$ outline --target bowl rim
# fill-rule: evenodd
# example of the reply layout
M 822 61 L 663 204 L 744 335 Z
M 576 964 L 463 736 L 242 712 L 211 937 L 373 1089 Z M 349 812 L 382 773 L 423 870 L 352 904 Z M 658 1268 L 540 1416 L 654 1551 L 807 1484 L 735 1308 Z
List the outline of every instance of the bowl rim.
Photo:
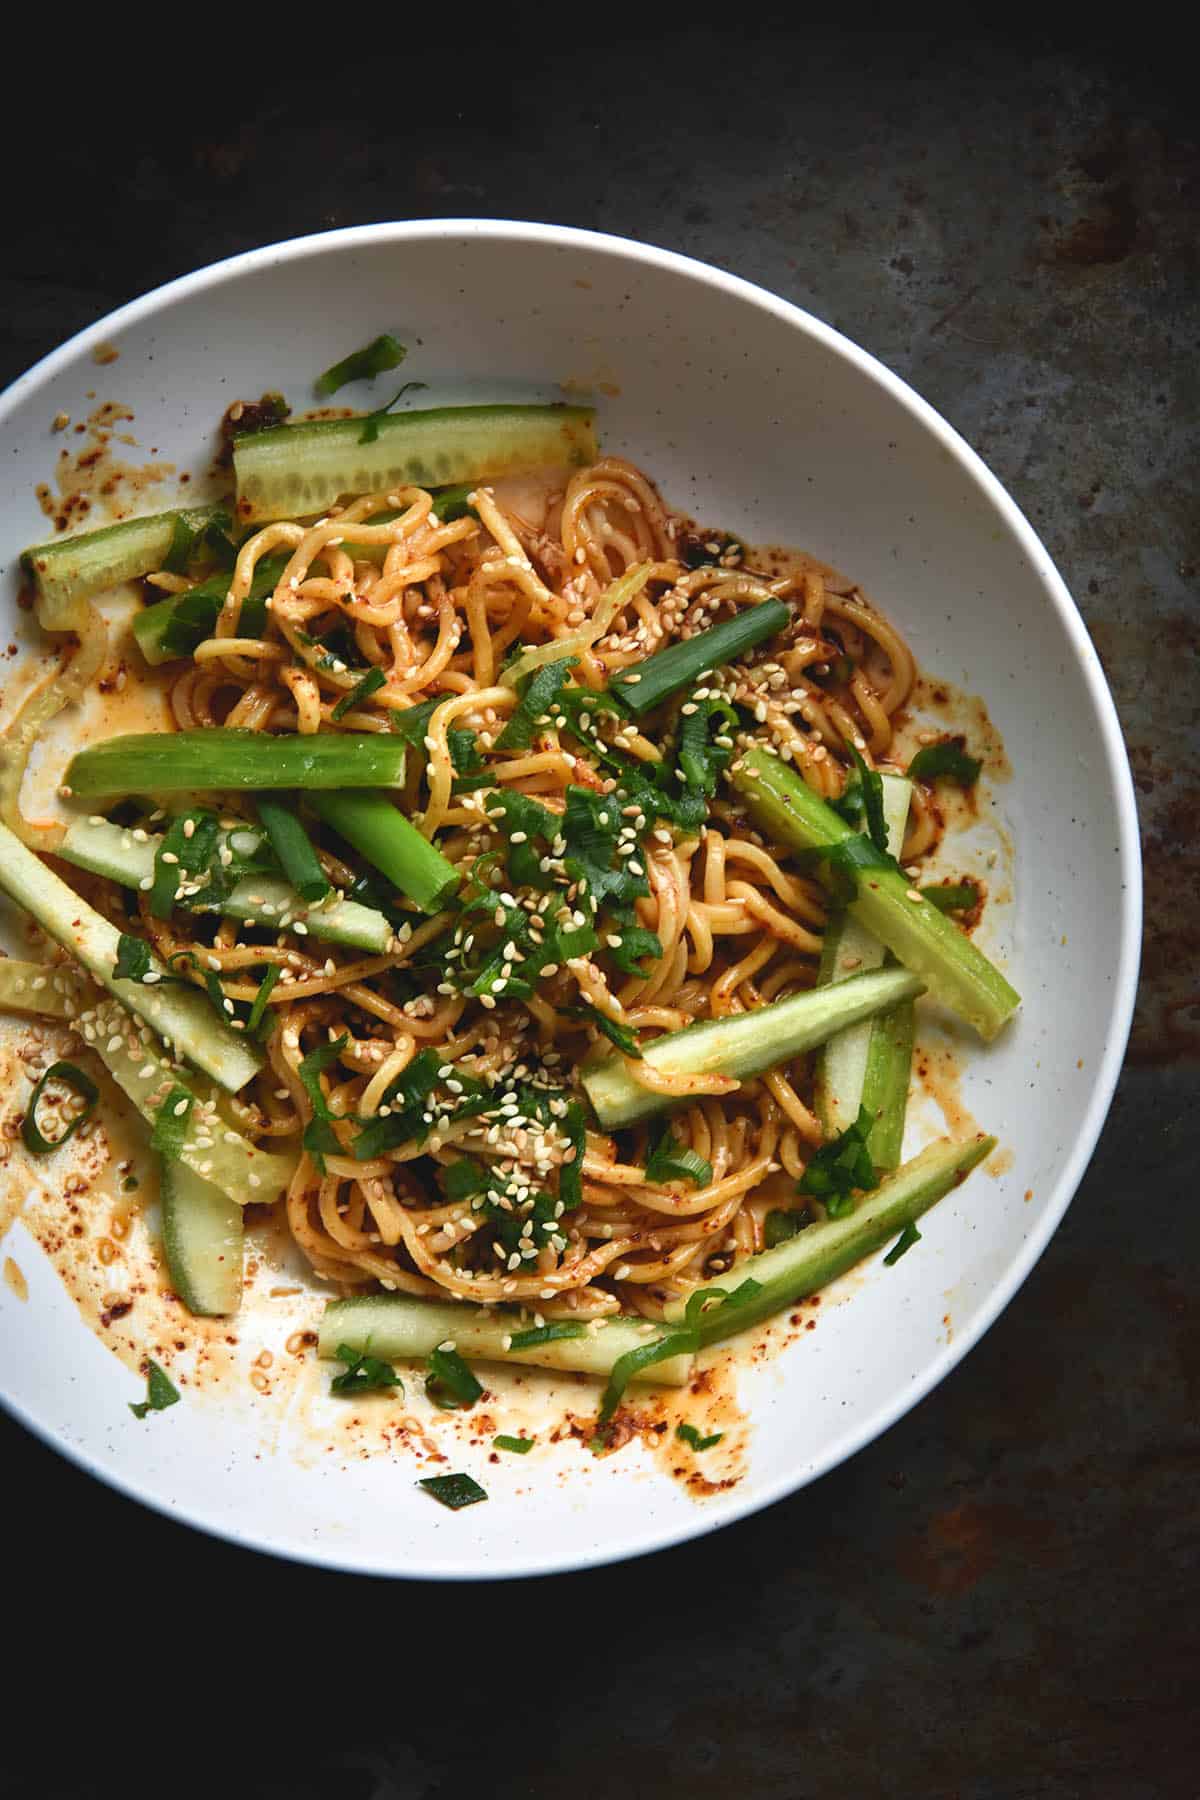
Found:
M 532 221 L 449 217 L 348 226 L 263 245 L 194 270 L 146 292 L 87 326 L 31 366 L 0 397 L 0 426 L 38 389 L 90 349 L 154 314 L 261 268 L 386 242 L 409 244 L 457 238 L 559 247 L 655 268 L 713 288 L 805 334 L 886 392 L 931 434 L 975 486 L 1022 550 L 1067 636 L 1099 722 L 1103 765 L 1115 804 L 1121 884 L 1120 918 L 1110 1023 L 1080 1130 L 1033 1228 L 967 1328 L 956 1332 L 915 1381 L 828 1444 L 813 1462 L 776 1477 L 768 1485 L 675 1522 L 624 1533 L 621 1540 L 581 1554 L 547 1557 L 539 1566 L 490 1564 L 480 1572 L 428 1563 L 422 1569 L 398 1569 L 329 1545 L 282 1546 L 254 1527 L 199 1517 L 184 1500 L 161 1501 L 140 1490 L 136 1479 L 110 1467 L 1 1392 L 0 1404 L 35 1436 L 102 1483 L 168 1518 L 237 1546 L 314 1567 L 379 1577 L 459 1581 L 523 1579 L 590 1570 L 667 1549 L 746 1519 L 823 1476 L 878 1438 L 940 1384 L 1000 1317 L 1041 1257 L 1083 1178 L 1107 1116 L 1124 1058 L 1137 990 L 1142 920 L 1142 870 L 1134 786 L 1115 704 L 1080 612 L 1046 548 L 1014 499 L 958 431 L 904 380 L 866 350 L 801 307 L 747 279 L 682 253 L 612 234 Z

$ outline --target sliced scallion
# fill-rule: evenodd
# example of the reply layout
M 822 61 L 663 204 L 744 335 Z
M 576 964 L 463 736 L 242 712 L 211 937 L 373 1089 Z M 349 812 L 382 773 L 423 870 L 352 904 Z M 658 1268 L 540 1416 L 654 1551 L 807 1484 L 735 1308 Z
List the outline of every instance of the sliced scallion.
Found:
M 330 716 L 333 721 L 340 721 L 349 711 L 386 684 L 386 675 L 383 669 L 377 666 L 370 669 L 334 706 Z
M 640 716 L 685 687 L 691 686 L 703 672 L 724 666 L 784 628 L 791 620 L 791 611 L 784 602 L 773 599 L 747 608 L 733 617 L 657 653 L 613 677 L 608 687 L 631 711 Z
M 323 372 L 314 383 L 316 392 L 323 397 L 331 396 L 342 387 L 351 383 L 370 380 L 399 366 L 407 354 L 407 347 L 403 345 L 391 334 L 386 333 L 378 336 L 368 344 L 351 353 Z
M 306 903 L 315 904 L 325 899 L 332 890 L 311 840 L 293 809 L 275 797 L 263 795 L 256 803 L 259 816 L 286 877 Z
M 119 736 L 79 752 L 70 763 L 65 781 L 77 799 L 190 791 L 384 788 L 399 784 L 404 774 L 405 746 L 390 734 L 277 734 L 225 727 L 212 727 L 170 733 L 159 732 Z
M 343 792 L 338 794 L 313 793 L 309 799 L 314 811 L 422 910 L 435 913 L 442 902 L 458 888 L 460 878 L 457 870 L 412 824 L 392 801 L 380 794 Z M 395 738 L 370 740 L 396 743 Z M 339 742 L 335 736 L 323 741 Z
M 33 1154 L 44 1155 L 62 1146 L 77 1132 L 90 1116 L 99 1098 L 98 1087 L 85 1072 L 69 1061 L 59 1060 L 53 1063 L 38 1080 L 22 1122 L 22 1138 L 27 1149 Z M 48 1140 L 37 1124 L 37 1110 L 45 1089 L 52 1082 L 58 1082 L 73 1090 L 85 1103 L 82 1109 L 70 1120 L 57 1138 Z

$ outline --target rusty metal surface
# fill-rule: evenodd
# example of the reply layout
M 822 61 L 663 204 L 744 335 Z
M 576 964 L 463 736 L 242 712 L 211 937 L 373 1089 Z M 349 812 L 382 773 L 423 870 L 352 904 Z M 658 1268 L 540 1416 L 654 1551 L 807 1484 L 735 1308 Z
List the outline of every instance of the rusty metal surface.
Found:
M 782 32 L 759 18 L 738 35 L 666 30 L 612 46 L 601 18 L 586 57 L 549 26 L 514 27 L 488 84 L 482 55 L 441 82 L 434 26 L 390 87 L 372 67 L 206 93 L 182 129 L 133 115 L 104 122 L 114 199 L 69 234 L 43 196 L 17 193 L 0 270 L 0 371 L 6 378 L 103 310 L 172 275 L 272 237 L 385 217 L 472 214 L 552 219 L 644 237 L 736 269 L 828 318 L 915 384 L 976 446 L 1030 515 L 1073 588 L 1108 672 L 1127 733 L 1142 813 L 1148 877 L 1145 970 L 1132 1059 L 1092 1168 L 1050 1251 L 1012 1308 L 959 1371 L 880 1443 L 813 1489 L 718 1537 L 624 1569 L 497 1592 L 401 1591 L 268 1564 L 195 1538 L 108 1495 L 0 1421 L 11 1529 L 46 1561 L 43 1603 L 23 1613 L 14 1717 L 40 1703 L 56 1726 L 52 1767 L 11 1728 L 0 1751 L 8 1793 L 79 1798 L 119 1791 L 143 1762 L 176 1791 L 363 1800 L 524 1795 L 919 1795 L 926 1800 L 1144 1800 L 1197 1793 L 1199 1356 L 1194 1270 L 1199 1266 L 1200 735 L 1196 222 L 1200 161 L 1182 48 L 1146 50 L 1147 34 L 1088 40 Z M 169 1709 L 205 1693 L 244 1694 L 237 1750 L 192 1737 L 182 1767 Z M 43 143 L 52 194 L 76 192 L 96 163 L 87 109 L 71 124 L 69 99 Z

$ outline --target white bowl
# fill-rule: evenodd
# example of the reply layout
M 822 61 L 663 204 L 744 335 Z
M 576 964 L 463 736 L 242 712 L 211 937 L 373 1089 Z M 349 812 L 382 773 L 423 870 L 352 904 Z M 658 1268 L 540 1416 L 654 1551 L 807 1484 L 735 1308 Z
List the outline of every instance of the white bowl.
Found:
M 1001 1175 L 980 1173 L 927 1216 L 918 1253 L 849 1279 L 850 1302 L 823 1308 L 818 1329 L 739 1382 L 751 1423 L 748 1470 L 733 1488 L 698 1504 L 634 1446 L 599 1462 L 571 1443 L 491 1466 L 478 1446 L 453 1453 L 491 1489 L 491 1502 L 451 1515 L 416 1490 L 406 1453 L 360 1455 L 362 1440 L 339 1438 L 315 1398 L 302 1429 L 295 1389 L 265 1399 L 244 1385 L 136 1425 L 124 1408 L 138 1384 L 81 1322 L 50 1267 L 17 1225 L 4 1243 L 31 1285 L 26 1304 L 0 1284 L 0 1360 L 6 1405 L 31 1428 L 100 1478 L 171 1515 L 249 1546 L 350 1571 L 447 1578 L 519 1576 L 578 1568 L 655 1550 L 743 1517 L 829 1470 L 888 1427 L 948 1373 L 1011 1299 L 1047 1244 L 1084 1171 L 1106 1114 L 1127 1037 L 1136 977 L 1141 887 L 1133 795 L 1117 720 L 1095 653 L 1067 590 L 1029 524 L 973 451 L 905 383 L 827 326 L 749 283 L 677 255 L 614 238 L 532 224 L 438 221 L 344 230 L 255 251 L 171 283 L 86 330 L 19 380 L 0 404 L 0 540 L 12 606 L 17 549 L 46 532 L 33 492 L 60 444 L 49 424 L 60 410 L 82 418 L 89 391 L 129 403 L 140 445 L 198 471 L 211 451 L 214 421 L 229 401 L 278 386 L 304 407 L 315 371 L 380 330 L 395 329 L 412 348 L 403 374 L 430 384 L 423 401 L 562 397 L 563 385 L 597 389 L 604 445 L 641 461 L 677 505 L 756 540 L 800 545 L 851 574 L 899 621 L 925 667 L 985 697 L 1015 771 L 994 797 L 1016 845 L 1016 902 L 991 927 L 1025 1000 L 1015 1027 L 966 1059 L 963 1101 L 1009 1150 Z M 93 353 L 110 343 L 120 360 L 99 368 Z

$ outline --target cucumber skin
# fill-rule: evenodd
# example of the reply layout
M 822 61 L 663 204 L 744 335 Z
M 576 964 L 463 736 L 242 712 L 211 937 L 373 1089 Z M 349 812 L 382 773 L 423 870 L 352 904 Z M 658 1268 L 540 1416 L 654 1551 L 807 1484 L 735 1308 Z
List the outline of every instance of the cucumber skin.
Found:
M 218 1019 L 204 996 L 195 990 L 143 984 L 114 977 L 120 934 L 113 924 L 93 909 L 5 826 L 0 823 L 0 889 L 25 910 L 117 1000 L 230 1092 L 240 1091 L 262 1067 L 264 1058 Z
M 237 1201 L 184 1165 L 160 1158 L 160 1204 L 164 1252 L 174 1292 L 195 1316 L 230 1316 L 238 1311 L 242 1295 L 244 1230 L 242 1210 Z
M 524 1328 L 518 1317 L 482 1309 L 469 1303 L 440 1303 L 375 1293 L 327 1303 L 319 1330 L 318 1355 L 335 1360 L 338 1346 L 345 1343 L 363 1355 L 369 1353 L 388 1361 L 417 1360 L 449 1339 L 467 1360 L 476 1359 L 606 1376 L 621 1354 L 652 1341 L 655 1332 L 642 1330 L 645 1321 L 617 1318 L 594 1334 L 558 1340 L 519 1352 L 505 1351 L 502 1338 Z M 684 1385 L 690 1376 L 692 1356 L 682 1355 L 648 1369 L 644 1380 L 674 1386 Z
M 718 1286 L 728 1295 L 749 1278 L 760 1282 L 761 1291 L 723 1317 L 726 1309 L 718 1307 L 705 1314 L 698 1329 L 702 1346 L 736 1335 L 820 1289 L 890 1241 L 962 1181 L 995 1147 L 997 1139 L 982 1133 L 965 1142 L 937 1139 L 863 1198 L 852 1215 L 811 1225 L 783 1244 L 740 1261 Z M 705 1292 L 703 1285 L 666 1308 L 668 1319 L 677 1324 L 694 1294 Z
M 903 875 L 889 869 L 865 872 L 849 910 L 909 968 L 927 984 L 930 998 L 943 1004 L 970 1023 L 986 1041 L 994 1038 L 1020 1004 L 1020 995 L 963 932 L 928 902 L 909 899 L 909 884 Z M 729 777 L 756 826 L 777 846 L 802 855 L 857 835 L 777 757 L 752 749 Z
M 304 921 L 312 937 L 384 955 L 393 941 L 392 927 L 382 913 L 351 900 L 310 907 L 280 878 L 271 876 L 247 876 L 217 908 L 195 908 L 203 912 L 210 911 L 277 929 L 284 919 Z M 93 825 L 90 820 L 76 819 L 71 823 L 57 852 L 66 861 L 134 889 L 144 877 L 153 874 L 155 851 L 162 838 L 148 834 L 145 842 L 134 841 L 129 833 L 112 824 Z M 270 914 L 251 900 L 251 895 L 274 906 Z
M 161 666 L 166 663 L 185 659 L 181 653 L 166 651 L 163 641 L 176 610 L 176 601 L 187 596 L 179 595 L 153 603 L 134 616 L 132 631 L 144 659 L 150 666 Z M 257 637 L 265 628 L 267 614 L 260 598 L 247 600 L 243 605 L 241 617 L 241 635 Z
M 924 986 L 918 978 L 898 969 L 871 972 L 825 988 L 813 989 L 753 1012 L 701 1023 L 643 1045 L 643 1054 L 653 1067 L 689 1074 L 718 1073 L 749 1080 L 814 1047 L 836 1030 L 918 995 Z M 582 1075 L 583 1085 L 604 1130 L 619 1129 L 689 1100 L 685 1095 L 676 1100 L 640 1087 L 619 1058 L 613 1057 Z
M 875 1116 L 866 1147 L 877 1170 L 897 1168 L 901 1156 L 915 1028 L 915 1007 L 910 1001 L 833 1036 L 820 1048 L 814 1060 L 814 1105 L 827 1137 L 834 1138 L 855 1124 L 863 1105 Z M 847 978 L 838 968 L 853 959 L 855 970 L 883 966 L 887 954 L 877 938 L 843 909 L 831 916 L 823 941 L 816 985 L 822 986 Z M 882 776 L 884 812 L 889 852 L 899 860 L 906 828 L 912 789 L 908 777 Z
M 867 1138 L 867 1151 L 877 1171 L 893 1170 L 900 1164 L 905 1126 L 915 1032 L 915 1006 L 910 1000 L 877 1015 L 873 1021 L 861 1102 L 875 1119 Z
M 216 505 L 176 510 L 126 521 L 75 536 L 29 547 L 21 553 L 21 562 L 33 578 L 42 598 L 54 601 L 81 600 L 159 569 L 169 549 L 175 520 L 181 516 L 193 530 L 199 531 L 226 510 Z
M 480 481 L 539 466 L 586 464 L 597 456 L 593 409 L 584 407 L 494 405 L 440 408 L 399 413 L 379 419 L 374 442 L 361 443 L 363 418 L 280 426 L 235 441 L 234 461 L 238 492 L 237 517 L 244 523 L 309 516 L 324 511 L 344 495 L 371 493 L 412 485 L 428 489 Z
M 180 1086 L 203 1102 L 213 1091 L 200 1079 L 169 1061 L 160 1046 L 148 1043 L 118 1001 L 103 998 L 76 1021 L 76 1028 L 147 1123 L 153 1125 L 156 1100 L 171 1087 Z M 217 1117 L 214 1130 L 193 1106 L 179 1159 L 204 1179 L 243 1204 L 271 1204 L 285 1193 L 296 1167 L 296 1156 L 259 1149 Z

